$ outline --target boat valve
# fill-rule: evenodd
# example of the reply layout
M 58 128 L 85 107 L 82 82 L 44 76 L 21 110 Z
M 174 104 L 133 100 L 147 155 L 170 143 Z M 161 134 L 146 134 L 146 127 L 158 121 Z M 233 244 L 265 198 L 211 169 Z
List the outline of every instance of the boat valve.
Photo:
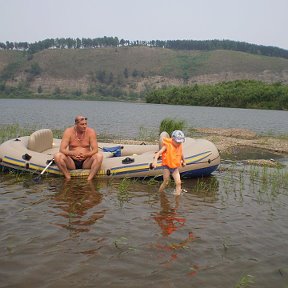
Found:
M 32 158 L 32 156 L 26 153 L 27 154 L 22 155 L 22 159 L 28 161 Z
M 126 157 L 126 158 L 122 160 L 122 164 L 129 164 L 134 162 L 135 161 L 134 158 Z

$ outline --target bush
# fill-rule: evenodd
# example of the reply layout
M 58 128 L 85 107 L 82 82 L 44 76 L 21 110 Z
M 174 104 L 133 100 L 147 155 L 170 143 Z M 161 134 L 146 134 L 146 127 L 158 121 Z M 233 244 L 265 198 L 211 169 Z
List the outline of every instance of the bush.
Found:
M 177 120 L 169 118 L 166 118 L 161 121 L 159 129 L 159 134 L 160 134 L 164 131 L 166 131 L 170 136 L 174 130 L 182 130 L 185 128 L 186 124 L 184 120 Z

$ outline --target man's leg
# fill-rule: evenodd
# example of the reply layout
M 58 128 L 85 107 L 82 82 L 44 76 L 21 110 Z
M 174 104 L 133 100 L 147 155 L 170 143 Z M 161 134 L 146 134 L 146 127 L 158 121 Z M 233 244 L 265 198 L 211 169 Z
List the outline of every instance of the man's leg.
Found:
M 101 153 L 97 153 L 90 158 L 85 160 L 83 164 L 83 168 L 86 169 L 90 169 L 90 171 L 89 175 L 87 179 L 88 181 L 92 180 L 97 173 L 101 166 L 103 159 L 103 154 Z
M 54 160 L 60 170 L 64 175 L 67 180 L 70 180 L 71 178 L 70 172 L 69 172 L 68 168 L 71 169 L 75 169 L 75 165 L 73 161 L 70 157 L 65 156 L 63 153 L 59 152 L 54 155 Z

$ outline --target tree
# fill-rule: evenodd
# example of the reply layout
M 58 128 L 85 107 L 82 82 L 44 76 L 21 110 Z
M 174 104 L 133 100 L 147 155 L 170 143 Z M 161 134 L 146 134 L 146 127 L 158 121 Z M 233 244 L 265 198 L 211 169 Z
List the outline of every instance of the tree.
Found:
M 125 78 L 128 78 L 129 76 L 128 70 L 126 67 L 123 72 Z
M 134 77 L 136 77 L 140 74 L 139 73 L 135 68 L 132 73 L 133 78 Z
M 38 63 L 36 62 L 31 64 L 31 69 L 30 67 L 29 73 L 33 76 L 37 76 L 41 74 L 42 70 Z
M 76 40 L 76 48 L 78 49 L 82 47 L 82 43 L 80 39 L 78 37 Z
M 97 72 L 96 78 L 102 83 L 104 83 L 106 78 L 106 74 L 105 70 L 101 70 Z
M 11 50 L 15 49 L 14 48 L 14 43 L 12 42 L 6 41 L 6 49 Z
M 113 73 L 112 72 L 109 74 L 108 83 L 109 84 L 113 83 L 114 77 Z

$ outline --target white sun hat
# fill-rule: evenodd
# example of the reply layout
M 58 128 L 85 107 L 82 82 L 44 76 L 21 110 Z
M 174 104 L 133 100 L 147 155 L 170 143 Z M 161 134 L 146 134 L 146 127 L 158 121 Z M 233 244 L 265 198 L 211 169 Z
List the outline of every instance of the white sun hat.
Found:
M 178 143 L 182 143 L 185 142 L 185 137 L 184 133 L 180 130 L 176 130 L 172 132 L 172 139 L 174 139 L 174 141 Z

